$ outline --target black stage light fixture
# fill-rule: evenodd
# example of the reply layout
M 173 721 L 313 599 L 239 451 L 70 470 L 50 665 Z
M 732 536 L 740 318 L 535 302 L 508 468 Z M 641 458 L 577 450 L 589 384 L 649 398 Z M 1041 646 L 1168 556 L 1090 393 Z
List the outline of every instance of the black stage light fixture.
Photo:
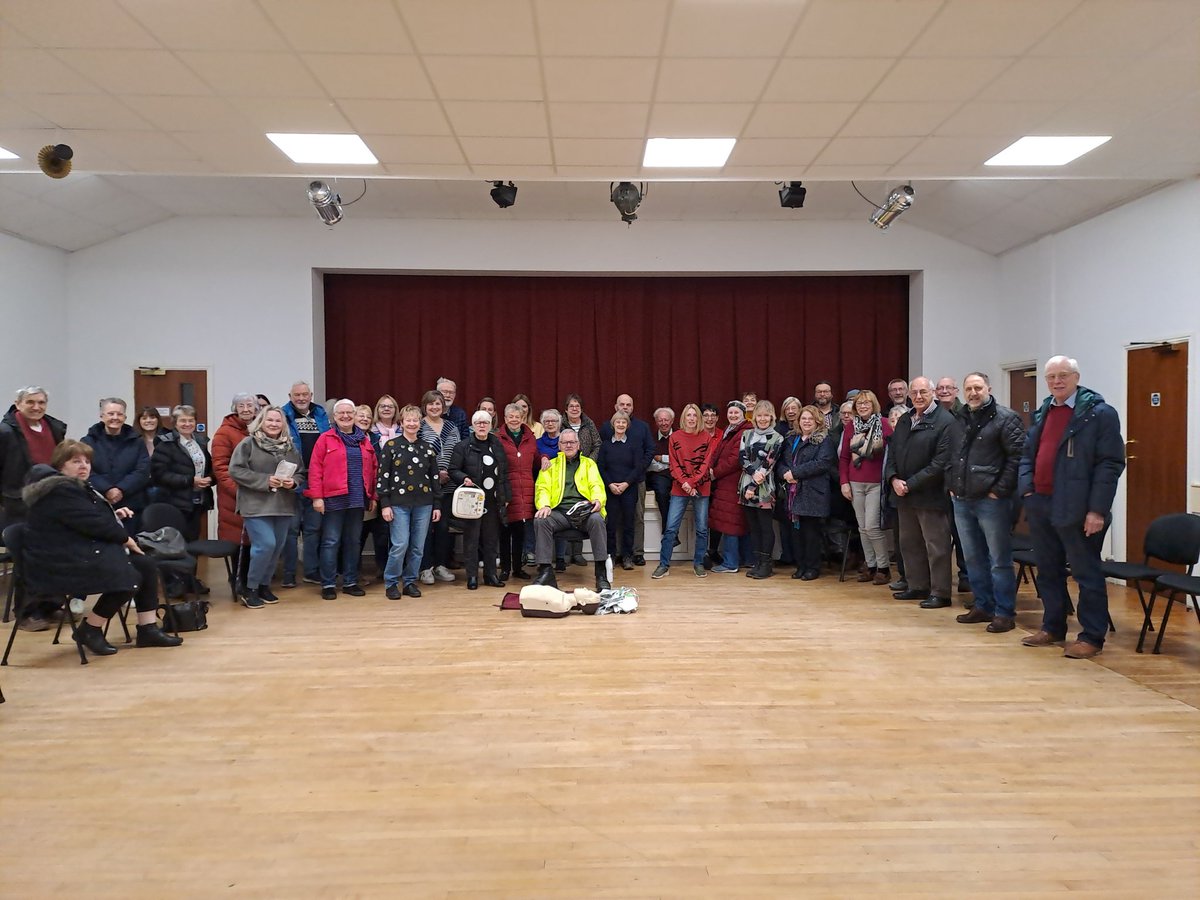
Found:
M 37 157 L 40 170 L 49 177 L 59 179 L 66 177 L 70 172 L 72 167 L 73 149 L 68 145 L 62 144 L 44 146 L 39 152 Z
M 780 205 L 784 208 L 803 208 L 807 190 L 802 186 L 802 182 L 783 182 L 779 191 Z
M 501 181 L 494 181 L 493 186 L 490 192 L 490 196 L 497 206 L 503 209 L 513 206 L 516 200 L 517 188 L 511 181 L 506 184 Z
M 610 199 L 621 214 L 621 220 L 629 225 L 638 218 L 636 211 L 639 207 L 646 192 L 646 186 L 644 182 L 639 186 L 630 182 L 622 182 L 614 184 L 610 182 Z

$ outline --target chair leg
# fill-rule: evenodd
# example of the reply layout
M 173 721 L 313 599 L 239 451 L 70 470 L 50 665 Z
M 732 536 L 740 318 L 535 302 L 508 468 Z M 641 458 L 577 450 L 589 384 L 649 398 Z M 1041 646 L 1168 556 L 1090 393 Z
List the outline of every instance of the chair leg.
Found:
M 223 559 L 227 572 L 227 579 L 231 594 L 231 598 L 236 604 L 238 600 L 236 589 L 236 572 L 234 566 L 234 557 L 226 556 Z
M 1144 644 L 1147 633 L 1153 629 L 1151 618 L 1154 606 L 1157 596 L 1157 586 L 1155 586 L 1148 601 L 1143 602 L 1144 617 L 1142 626 L 1135 652 L 1139 653 L 1143 652 Z
M 1158 637 L 1157 637 L 1153 651 L 1154 654 L 1159 654 L 1161 649 L 1161 644 L 1164 637 L 1171 609 L 1175 601 L 1177 591 L 1172 591 L 1167 597 L 1163 618 L 1160 624 Z
M 2 659 L 0 659 L 0 666 L 7 666 L 9 657 L 15 638 L 18 626 L 18 622 L 14 621 Z

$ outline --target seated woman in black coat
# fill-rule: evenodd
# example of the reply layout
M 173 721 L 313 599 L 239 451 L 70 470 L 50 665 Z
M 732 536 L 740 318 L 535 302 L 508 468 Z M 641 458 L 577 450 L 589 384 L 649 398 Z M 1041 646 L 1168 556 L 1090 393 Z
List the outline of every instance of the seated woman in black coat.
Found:
M 118 651 L 104 637 L 105 624 L 126 602 L 133 600 L 137 610 L 137 647 L 167 647 L 180 645 L 183 639 L 163 633 L 157 622 L 158 599 L 156 570 L 121 523 L 134 514 L 126 507 L 114 508 L 88 483 L 93 448 L 79 441 L 65 440 L 56 447 L 49 466 L 35 466 L 22 496 L 29 511 L 24 546 L 25 587 L 30 595 L 59 596 L 101 595 L 76 631 L 75 640 L 95 655 L 112 655 Z

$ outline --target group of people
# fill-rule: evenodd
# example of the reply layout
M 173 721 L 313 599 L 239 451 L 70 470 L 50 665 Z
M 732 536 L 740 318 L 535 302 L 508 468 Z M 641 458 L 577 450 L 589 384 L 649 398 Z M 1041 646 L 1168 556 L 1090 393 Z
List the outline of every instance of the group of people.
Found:
M 886 413 L 872 390 L 852 390 L 837 408 L 831 383 L 818 383 L 809 404 L 788 396 L 779 407 L 749 391 L 724 406 L 688 403 L 678 416 L 667 406 L 654 410 L 652 426 L 634 416 L 634 398 L 622 392 L 600 425 L 587 416 L 577 393 L 535 419 L 528 396 L 519 394 L 502 407 L 486 396 L 471 415 L 457 405 L 456 383 L 443 377 L 413 405 L 384 394 L 371 407 L 342 398 L 322 407 L 305 381 L 293 383 L 287 403 L 275 407 L 264 395 L 237 394 L 209 445 L 196 430 L 196 410 L 178 405 L 168 430 L 154 408 L 139 409 L 135 427 L 126 423 L 126 403 L 115 397 L 100 402 L 100 420 L 81 442 L 66 441 L 66 426 L 46 414 L 48 396 L 40 387 L 23 388 L 0 426 L 0 484 L 6 521 L 29 520 L 33 545 L 44 539 L 45 472 L 79 481 L 93 512 L 103 503 L 113 523 L 79 534 L 87 540 L 129 549 L 131 571 L 121 583 L 39 582 L 50 556 L 31 567 L 30 594 L 103 593 L 91 616 L 103 619 L 132 596 L 138 601 L 139 643 L 160 644 L 172 637 L 152 630 L 155 601 L 133 540 L 140 512 L 153 499 L 182 511 L 191 539 L 216 498 L 219 537 L 242 544 L 235 590 L 245 606 L 255 610 L 279 601 L 270 584 L 281 563 L 283 589 L 313 582 L 326 600 L 365 594 L 359 559 L 371 538 L 388 598 L 421 597 L 421 586 L 453 581 L 451 524 L 460 528 L 466 588 L 503 587 L 513 577 L 551 586 L 569 562 L 586 565 L 581 541 L 590 540 L 597 590 L 609 588 L 607 564 L 643 566 L 645 495 L 652 493 L 664 527 L 654 579 L 668 577 L 686 510 L 694 512 L 693 575 L 745 573 L 756 580 L 774 576 L 776 528 L 795 580 L 817 580 L 824 556 L 848 554 L 856 531 L 863 559 L 858 580 L 891 587 L 894 597 L 932 609 L 950 606 L 954 556 L 960 556 L 960 588 L 973 594 L 973 606 L 957 620 L 1001 634 L 1014 628 L 1016 587 L 1011 558 L 1011 531 L 1023 503 L 1035 549 L 1045 610 L 1041 628 L 1023 643 L 1043 647 L 1066 638 L 1067 566 L 1079 583 L 1080 637 L 1066 648 L 1067 656 L 1087 658 L 1101 651 L 1109 617 L 1099 555 L 1124 457 L 1117 414 L 1096 392 L 1080 387 L 1077 362 L 1057 355 L 1044 368 L 1050 394 L 1027 433 L 1018 415 L 994 401 L 987 375 L 974 371 L 964 379 L 965 404 L 953 379 L 893 379 Z M 454 519 L 453 493 L 462 486 L 483 493 L 483 514 Z M 79 639 L 97 652 L 114 652 L 91 619 Z M 46 622 L 50 611 L 31 601 L 21 613 L 35 628 Z M 76 527 L 56 513 L 55 528 Z

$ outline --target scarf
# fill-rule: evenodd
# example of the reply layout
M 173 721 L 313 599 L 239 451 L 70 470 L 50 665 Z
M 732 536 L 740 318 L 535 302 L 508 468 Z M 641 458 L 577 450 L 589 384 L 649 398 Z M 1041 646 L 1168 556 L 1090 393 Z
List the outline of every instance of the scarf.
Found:
M 261 428 L 252 435 L 252 439 L 259 448 L 277 457 L 281 456 L 295 449 L 289 430 L 285 427 L 279 438 L 270 438 Z
M 860 468 L 864 460 L 874 459 L 883 449 L 882 421 L 879 413 L 873 413 L 868 419 L 864 420 L 856 416 L 854 420 L 854 433 L 849 443 L 852 459 L 852 465 L 856 468 Z
M 347 447 L 352 447 L 363 442 L 366 438 L 365 432 L 356 425 L 350 433 L 346 433 L 335 427 L 334 431 L 336 432 L 338 436 Z

